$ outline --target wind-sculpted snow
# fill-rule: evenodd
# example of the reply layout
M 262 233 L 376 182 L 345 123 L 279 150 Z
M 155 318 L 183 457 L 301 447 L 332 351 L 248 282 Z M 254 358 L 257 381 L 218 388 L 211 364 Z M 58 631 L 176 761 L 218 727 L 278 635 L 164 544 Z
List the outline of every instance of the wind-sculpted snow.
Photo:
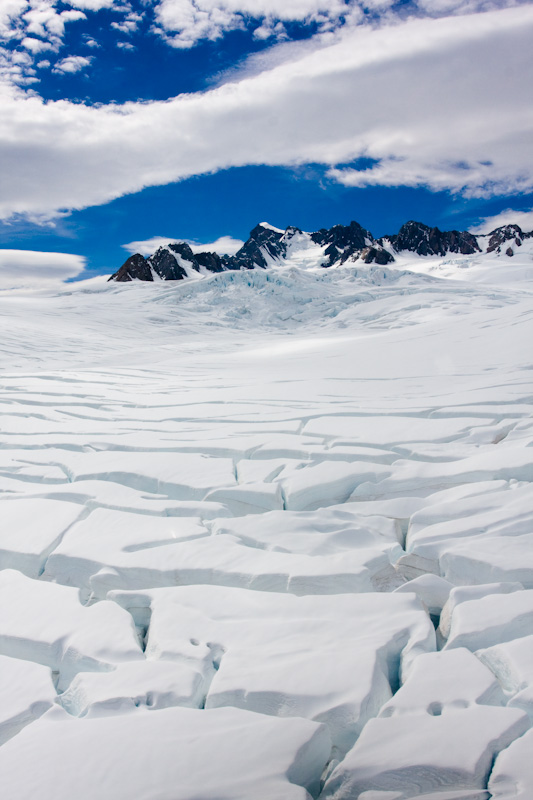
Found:
M 533 797 L 530 730 L 533 719 L 533 433 L 533 260 L 528 239 L 511 258 L 495 253 L 420 258 L 399 255 L 395 266 L 347 264 L 326 270 L 291 258 L 289 267 L 214 274 L 195 281 L 107 284 L 104 278 L 45 291 L 0 292 L 0 773 L 5 800 L 181 800 L 411 800 L 510 800 Z

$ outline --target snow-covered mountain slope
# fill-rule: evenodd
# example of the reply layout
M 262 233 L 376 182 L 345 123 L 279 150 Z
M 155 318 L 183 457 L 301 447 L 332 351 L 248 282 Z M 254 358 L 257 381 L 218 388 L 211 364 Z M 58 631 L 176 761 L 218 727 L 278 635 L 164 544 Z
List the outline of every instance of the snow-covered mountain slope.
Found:
M 398 234 L 376 240 L 369 231 L 352 221 L 348 226 L 338 225 L 309 234 L 292 226 L 283 231 L 263 221 L 253 229 L 248 240 L 234 256 L 220 256 L 215 253 L 194 253 L 186 242 L 170 243 L 160 248 L 147 259 L 137 253 L 130 257 L 110 279 L 118 282 L 197 279 L 209 274 L 232 270 L 294 266 L 307 269 L 316 269 L 336 267 L 357 262 L 366 264 L 387 265 L 406 255 L 412 260 L 413 254 L 426 258 L 456 255 L 466 256 L 503 255 L 511 259 L 523 244 L 533 242 L 533 233 L 526 234 L 516 225 L 507 225 L 496 229 L 490 234 L 477 237 L 467 232 L 452 231 L 444 232 L 418 222 L 411 221 L 403 225 Z
M 489 800 L 533 797 L 531 762 L 533 615 L 533 254 L 526 238 L 512 258 L 500 252 L 430 256 L 402 255 L 386 266 L 347 262 L 339 269 L 314 268 L 315 246 L 294 232 L 282 266 L 207 274 L 195 281 L 107 283 L 104 278 L 51 290 L 0 292 L 0 677 L 0 772 L 7 800 L 310 800 Z

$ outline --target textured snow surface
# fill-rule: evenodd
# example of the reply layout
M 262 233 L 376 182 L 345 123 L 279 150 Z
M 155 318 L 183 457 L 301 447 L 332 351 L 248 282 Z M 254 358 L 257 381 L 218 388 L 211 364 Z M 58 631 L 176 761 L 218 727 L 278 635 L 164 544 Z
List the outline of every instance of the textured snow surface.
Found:
M 404 258 L 394 268 L 350 264 L 331 270 L 315 269 L 313 248 L 295 249 L 286 268 L 217 274 L 196 282 L 110 285 L 104 279 L 46 290 L 0 292 L 0 767 L 2 798 L 9 800 L 353 800 L 526 800 L 533 795 L 533 261 L 529 240 L 512 257 Z

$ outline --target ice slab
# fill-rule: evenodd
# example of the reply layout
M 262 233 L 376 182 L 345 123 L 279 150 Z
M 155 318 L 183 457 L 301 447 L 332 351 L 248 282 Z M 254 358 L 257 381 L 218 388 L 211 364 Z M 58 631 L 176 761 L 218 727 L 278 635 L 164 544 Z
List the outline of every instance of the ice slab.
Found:
M 528 686 L 515 694 L 508 703 L 509 707 L 520 709 L 524 711 L 529 717 L 532 725 L 533 723 L 533 686 L 529 685 Z
M 400 555 L 395 566 L 398 574 L 403 580 L 408 581 L 415 580 L 429 574 L 435 575 L 437 578 L 440 572 L 438 560 L 431 559 L 412 553 Z
M 127 608 L 140 623 L 150 617 L 145 656 L 196 664 L 210 682 L 205 707 L 234 706 L 278 716 L 302 716 L 326 722 L 338 751 L 345 752 L 370 717 L 376 715 L 400 679 L 400 674 L 418 654 L 434 648 L 434 629 L 416 595 L 337 595 L 324 597 L 277 595 L 211 586 L 193 586 L 140 592 L 112 592 L 109 597 Z
M 86 518 L 74 525 L 48 558 L 44 572 L 44 578 L 68 585 L 88 588 L 92 576 L 105 567 L 128 574 L 133 585 L 149 586 L 177 581 L 173 572 L 176 560 L 174 551 L 183 543 L 210 535 L 198 517 L 157 517 L 114 510 L 97 508 Z
M 526 715 L 515 709 L 476 705 L 462 710 L 451 710 L 438 716 L 409 714 L 371 720 L 365 727 L 357 743 L 333 772 L 327 782 L 321 797 L 333 800 L 350 800 L 367 790 L 398 791 L 402 800 L 449 789 L 455 791 L 459 789 L 480 790 L 485 789 L 494 756 L 525 732 L 530 725 Z
M 491 798 L 495 800 L 530 800 L 533 794 L 533 760 L 531 756 L 533 749 L 533 730 L 529 730 L 521 738 L 517 738 L 508 748 L 503 750 L 497 757 L 493 768 L 488 786 Z
M 486 583 L 497 581 L 520 581 L 526 588 L 533 589 L 533 533 L 510 537 L 496 536 L 479 538 L 449 547 L 440 558 L 440 562 L 443 576 L 455 584 Z
M 260 483 L 270 482 L 280 474 L 287 467 L 291 468 L 299 467 L 303 462 L 286 458 L 275 458 L 273 459 L 242 459 L 237 462 L 236 468 L 238 479 L 240 484 L 262 482 Z
M 456 606 L 451 617 L 450 634 L 445 648 L 466 647 L 473 651 L 533 634 L 533 590 L 524 590 L 505 594 L 491 594 L 481 598 L 463 602 Z
M 85 480 L 53 487 L 37 482 L 23 482 L 0 477 L 0 489 L 4 492 L 20 499 L 44 499 L 76 504 L 89 511 L 99 508 L 157 516 L 180 516 L 191 517 L 196 516 L 208 519 L 232 515 L 224 504 L 199 500 L 172 500 L 163 494 L 151 493 L 105 480 Z
M 266 800 L 306 800 L 316 795 L 321 773 L 329 757 L 330 743 L 325 726 L 301 719 L 279 719 L 235 709 L 202 710 L 174 708 L 151 711 L 139 709 L 134 713 L 84 719 L 74 718 L 59 708 L 51 711 L 0 749 L 0 771 L 5 785 L 16 800 L 73 800 L 93 800 L 96 796 L 104 800 L 203 800 L 249 800 L 252 796 Z
M 317 556 L 278 550 L 268 553 L 231 534 L 207 535 L 208 531 L 198 520 L 183 518 L 157 518 L 97 509 L 85 520 L 74 527 L 47 560 L 44 576 L 59 583 L 78 586 L 101 599 L 111 589 L 128 589 L 197 584 L 215 584 L 298 594 L 321 594 L 374 591 L 398 583 L 386 549 L 374 545 Z
M 401 494 L 415 494 L 419 496 L 426 496 L 435 492 L 469 483 L 476 483 L 493 480 L 511 480 L 529 482 L 533 481 L 533 461 L 527 447 L 520 444 L 509 444 L 505 447 L 486 446 L 481 452 L 463 457 L 459 453 L 457 458 L 444 462 L 429 463 L 425 460 L 399 459 L 389 469 L 389 476 L 385 472 L 385 468 L 380 472 L 376 469 L 376 474 L 357 481 L 358 485 L 354 487 L 352 499 L 373 499 Z
M 502 583 L 483 583 L 476 585 L 459 586 L 452 588 L 447 601 L 442 610 L 439 625 L 439 632 L 443 638 L 447 639 L 450 633 L 452 618 L 455 610 L 461 603 L 480 599 L 489 595 L 505 594 L 523 590 L 523 584 L 516 582 L 504 582 Z
M 390 474 L 390 468 L 380 464 L 373 464 L 365 462 L 356 463 L 336 461 L 310 466 L 298 471 L 282 482 L 286 500 L 286 509 L 296 511 L 313 510 L 321 507 L 346 502 L 359 484 L 374 481 Z
M 122 661 L 142 659 L 143 655 L 131 616 L 115 603 L 104 601 L 88 607 L 81 605 L 77 589 L 57 585 L 39 580 L 33 580 L 13 570 L 1 570 L 0 575 L 0 605 L 2 612 L 0 623 L 0 654 L 40 663 L 60 673 L 59 685 L 64 688 L 78 671 L 110 670 L 113 665 Z
M 310 420 L 305 426 L 304 431 L 308 434 L 318 434 L 330 437 L 340 437 L 358 442 L 391 447 L 403 442 L 434 442 L 443 441 L 448 442 L 464 436 L 474 427 L 482 426 L 486 423 L 478 417 L 426 418 L 391 415 L 375 417 L 369 415 L 349 417 L 344 415 L 333 417 L 322 417 Z
M 439 616 L 448 600 L 451 590 L 454 588 L 452 584 L 439 576 L 434 574 L 423 574 L 407 582 L 393 591 L 403 593 L 414 592 L 428 608 L 428 612 L 434 616 Z
M 218 487 L 235 485 L 233 461 L 227 458 L 210 457 L 200 452 L 191 453 L 133 450 L 128 452 L 111 450 L 80 452 L 50 448 L 43 453 L 32 451 L 32 461 L 36 463 L 53 461 L 62 468 L 67 481 L 105 480 L 145 492 L 161 494 L 177 500 L 202 500 L 208 491 Z M 27 451 L 13 451 L 13 459 L 27 458 Z
M 119 664 L 110 672 L 81 672 L 76 675 L 65 692 L 61 694 L 59 701 L 63 708 L 75 716 L 87 716 L 108 715 L 112 713 L 121 713 L 143 707 L 155 710 L 172 706 L 201 707 L 204 701 L 207 688 L 203 674 L 191 664 L 160 660 L 154 661 L 144 660 Z
M 61 540 L 66 531 L 82 515 L 83 509 L 75 504 L 62 502 L 57 500 L 24 498 L 20 500 L 15 499 L 5 500 L 0 504 L 0 517 L 2 521 L 2 530 L 0 538 L 0 569 L 8 568 L 18 570 L 33 578 L 40 575 L 48 555 Z
M 260 514 L 274 510 L 283 508 L 283 498 L 280 486 L 275 484 L 255 483 L 247 483 L 243 485 L 215 489 L 206 494 L 205 500 L 211 502 L 217 502 L 226 506 L 234 515 Z
M 399 690 L 381 709 L 379 717 L 389 717 L 404 714 L 425 713 L 435 716 L 476 704 L 500 706 L 505 705 L 505 698 L 500 686 L 493 673 L 470 652 L 463 647 L 454 650 L 422 654 L 413 663 L 405 682 Z
M 170 497 L 178 500 L 197 499 L 204 499 L 207 492 L 219 486 L 229 486 L 235 483 L 233 463 L 230 459 L 209 457 L 199 453 L 179 453 L 143 452 L 115 453 L 104 452 L 84 454 L 84 458 L 76 460 L 72 467 L 72 480 L 102 478 L 146 491 L 166 494 Z
M 212 530 L 214 534 L 228 534 L 236 536 L 244 543 L 269 551 L 297 553 L 315 556 L 325 556 L 337 553 L 348 553 L 355 550 L 376 547 L 392 553 L 389 557 L 393 560 L 394 553 L 402 551 L 399 545 L 401 538 L 400 526 L 396 521 L 382 516 L 360 514 L 358 508 L 353 506 L 342 506 L 319 509 L 313 512 L 271 512 L 252 519 L 245 517 L 215 521 Z
M 488 484 L 486 492 L 467 497 L 453 499 L 453 496 L 446 500 L 433 504 L 415 513 L 411 519 L 406 544 L 407 550 L 429 558 L 438 558 L 443 554 L 453 549 L 454 543 L 460 543 L 467 539 L 473 539 L 471 546 L 473 554 L 483 543 L 478 540 L 493 536 L 518 536 L 530 533 L 533 522 L 533 491 L 531 485 L 509 488 L 507 484 L 500 488 Z
M 56 698 L 56 691 L 53 683 L 50 669 L 39 664 L 5 656 L 0 656 L 0 746 L 26 726 L 46 712 L 52 705 Z
M 533 723 L 533 634 L 525 637 L 501 643 L 488 648 L 477 651 L 476 655 L 495 675 L 509 698 L 508 706 L 525 710 Z

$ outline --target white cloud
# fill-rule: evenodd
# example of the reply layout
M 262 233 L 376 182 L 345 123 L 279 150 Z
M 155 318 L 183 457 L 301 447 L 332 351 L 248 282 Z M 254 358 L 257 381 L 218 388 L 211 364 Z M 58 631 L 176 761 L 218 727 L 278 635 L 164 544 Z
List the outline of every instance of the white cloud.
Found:
M 60 37 L 64 35 L 65 23 L 82 19 L 86 19 L 86 15 L 82 12 L 78 10 L 70 10 L 59 12 L 56 10 L 54 0 L 30 0 L 30 7 L 28 11 L 21 16 L 26 25 L 26 32 L 36 36 L 45 37 L 51 34 Z
M 92 57 L 75 56 L 70 56 L 63 59 L 56 64 L 53 69 L 53 72 L 58 73 L 73 74 L 78 72 L 89 66 L 92 60 Z
M 238 30 L 251 20 L 256 20 L 256 38 L 267 38 L 271 36 L 284 36 L 285 29 L 282 23 L 292 21 L 309 23 L 315 22 L 327 28 L 337 23 L 342 14 L 349 14 L 350 7 L 357 8 L 357 4 L 352 3 L 348 0 L 285 0 L 160 0 L 155 7 L 157 25 L 169 43 L 176 47 L 187 48 L 194 46 L 199 40 L 206 39 L 215 40 L 232 30 Z
M 243 245 L 245 241 L 228 236 L 223 236 L 212 242 L 204 243 L 199 243 L 192 241 L 188 241 L 194 253 L 201 252 L 215 252 L 221 255 L 234 255 Z
M 57 50 L 58 47 L 56 42 L 45 41 L 34 37 L 25 37 L 21 42 L 21 46 L 28 50 L 34 54 L 37 54 L 43 51 L 50 50 Z
M 130 5 L 119 5 L 110 0 L 36 0 L 0 0 L 0 79 L 4 83 L 22 85 L 37 81 L 33 76 L 32 67 L 19 62 L 17 68 L 12 67 L 17 63 L 13 51 L 1 44 L 3 42 L 17 42 L 35 57 L 40 53 L 47 50 L 58 52 L 63 43 L 66 24 L 87 20 L 86 11 L 97 11 L 103 8 L 109 8 L 113 11 L 124 16 L 123 22 L 117 23 L 121 30 L 130 34 L 135 30 L 142 16 L 132 11 Z M 67 60 L 65 69 L 59 68 L 59 72 L 74 71 L 75 63 Z M 99 47 L 98 43 L 90 36 L 85 36 L 87 46 Z M 62 8 L 66 5 L 71 7 L 67 9 Z
M 295 22 L 305 24 L 315 23 L 322 32 L 332 31 L 341 26 L 357 25 L 366 20 L 403 18 L 407 15 L 438 17 L 451 14 L 463 14 L 511 7 L 530 0 L 411 0 L 404 2 L 397 0 L 290 0 L 186 0 L 158 0 L 155 4 L 156 29 L 172 46 L 185 49 L 192 47 L 202 40 L 217 40 L 230 31 L 242 29 L 247 26 L 255 27 L 254 36 L 259 39 L 275 38 L 283 40 L 286 36 L 285 22 Z
M 365 26 L 348 30 L 329 45 L 293 51 L 291 58 L 252 76 L 242 76 L 211 91 L 176 97 L 167 101 L 93 107 L 62 101 L 50 103 L 7 87 L 4 91 L 0 124 L 0 158 L 3 163 L 0 190 L 0 217 L 21 213 L 50 215 L 55 210 L 99 204 L 151 185 L 162 185 L 194 175 L 248 164 L 293 165 L 313 162 L 332 166 L 334 179 L 357 185 L 420 185 L 477 195 L 533 191 L 533 48 L 533 5 L 525 6 L 469 16 L 412 20 L 375 29 Z M 375 167 L 362 173 L 337 167 L 364 155 L 376 161 Z
M 146 240 L 130 242 L 121 246 L 131 254 L 139 253 L 145 256 L 151 255 L 160 247 L 173 242 L 187 242 L 194 253 L 203 252 L 215 252 L 221 254 L 233 255 L 243 246 L 244 241 L 228 236 L 222 236 L 213 242 L 205 243 L 200 243 L 187 239 L 176 237 L 155 236 Z
M 35 76 L 34 61 L 33 57 L 29 53 L 15 50 L 8 50 L 0 47 L 0 85 L 5 82 L 7 85 L 22 86 L 26 86 L 39 81 Z
M 16 64 L 20 64 L 26 66 L 33 65 L 33 60 L 29 54 L 18 51 L 14 51 L 10 54 L 12 63 Z
M 131 12 L 130 11 L 121 22 L 112 22 L 111 27 L 123 33 L 130 34 L 135 32 L 143 18 L 142 14 Z
M 484 218 L 474 227 L 470 229 L 472 233 L 479 234 L 486 234 L 501 226 L 509 224 L 517 224 L 525 232 L 529 232 L 533 231 L 533 209 L 526 211 L 518 211 L 511 209 L 507 209 L 494 216 Z
M 24 286 L 45 286 L 76 277 L 85 269 L 86 261 L 82 256 L 71 254 L 23 250 L 0 249 L 0 288 L 3 289 Z
M 116 0 L 65 0 L 65 5 L 68 5 L 74 8 L 90 11 L 97 11 L 106 8 L 111 8 Z
M 72 10 L 68 11 L 62 11 L 60 15 L 59 15 L 63 21 L 74 21 L 87 19 L 86 15 L 82 12 L 78 10 Z
M 416 0 L 418 7 L 427 13 L 436 16 L 451 13 L 457 13 L 461 14 L 498 9 L 507 6 L 512 6 L 517 4 L 517 2 L 502 0 Z
M 274 37 L 278 40 L 282 40 L 288 38 L 284 24 L 281 22 L 272 22 L 274 21 L 264 20 L 262 24 L 253 31 L 254 38 L 262 40 Z
M 20 17 L 29 7 L 27 0 L 3 0 L 0 3 L 0 37 L 5 38 L 11 38 L 16 32 L 16 22 Z

